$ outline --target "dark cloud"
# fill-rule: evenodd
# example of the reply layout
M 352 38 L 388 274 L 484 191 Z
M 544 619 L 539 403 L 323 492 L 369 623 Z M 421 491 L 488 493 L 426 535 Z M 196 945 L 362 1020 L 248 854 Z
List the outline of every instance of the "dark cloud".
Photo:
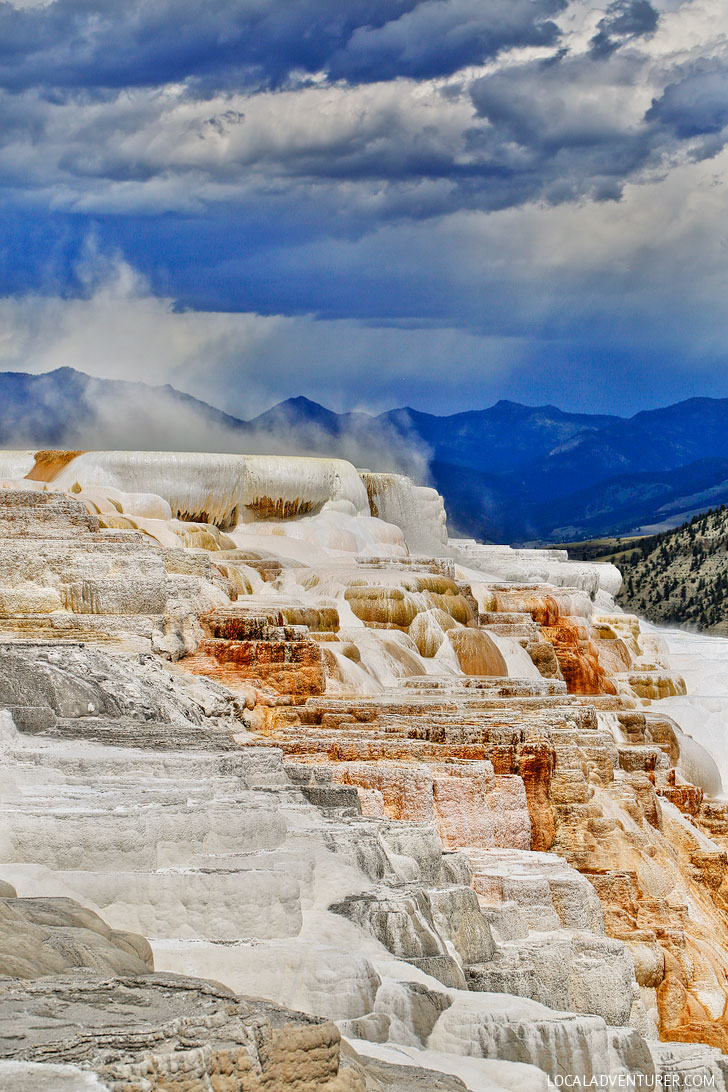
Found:
M 269 341 L 249 360 L 244 383 L 261 382 L 285 359 L 274 397 L 295 393 L 298 368 L 323 402 L 334 388 L 349 406 L 357 383 L 383 404 L 411 400 L 437 407 L 447 383 L 450 399 L 490 400 L 500 395 L 565 402 L 558 388 L 608 404 L 615 383 L 643 395 L 658 372 L 689 385 L 690 360 L 725 370 L 725 246 L 715 225 L 724 221 L 720 163 L 703 166 L 728 140 L 728 78 L 719 0 L 704 0 L 692 23 L 692 5 L 671 0 L 593 4 L 552 0 L 345 0 L 63 0 L 19 9 L 0 1 L 0 292 L 59 297 L 59 312 L 90 293 L 83 257 L 90 234 L 103 254 L 122 255 L 159 296 L 186 312 L 254 312 L 274 326 L 281 315 L 296 325 L 285 345 Z M 232 338 L 216 388 L 235 385 L 239 358 Z M 345 351 L 355 326 L 365 332 L 350 358 Z M 520 368 L 503 379 L 498 363 L 511 360 Z M 207 360 L 199 361 L 199 383 L 207 384 Z M 714 5 L 716 28 L 705 17 L 705 4 Z
M 694 70 L 663 68 L 664 88 L 646 112 L 634 88 L 644 76 L 645 59 L 631 52 L 596 60 L 590 53 L 562 54 L 548 60 L 505 64 L 440 96 L 436 88 L 380 84 L 375 87 L 306 89 L 282 94 L 219 96 L 213 104 L 161 89 L 140 90 L 101 101 L 50 104 L 35 91 L 0 94 L 1 129 L 0 205 L 11 222 L 24 207 L 39 224 L 42 207 L 77 215 L 78 221 L 145 214 L 149 236 L 170 233 L 163 255 L 184 249 L 184 262 L 196 270 L 210 248 L 227 250 L 229 237 L 253 252 L 259 247 L 291 248 L 314 238 L 353 237 L 399 220 L 422 221 L 467 210 L 494 211 L 538 202 L 553 205 L 589 200 L 618 201 L 627 183 L 664 174 L 673 162 L 716 155 L 728 140 L 728 72 L 716 64 Z M 29 244 L 5 251 L 9 284 Z
M 20 9 L 7 2 L 0 3 L 0 86 L 16 90 L 38 85 L 50 88 L 118 88 L 161 84 L 174 81 L 196 81 L 201 88 L 279 87 L 295 76 L 326 72 L 333 78 L 359 83 L 403 76 L 449 75 L 467 64 L 478 64 L 508 48 L 524 45 L 549 45 L 559 35 L 551 17 L 566 7 L 566 0 L 345 0 L 242 0 L 112 0 L 54 0 L 41 7 Z
M 346 46 L 332 57 L 326 66 L 332 77 L 356 81 L 371 81 L 405 76 L 418 79 L 449 75 L 468 65 L 476 65 L 498 54 L 501 50 L 518 46 L 551 46 L 558 40 L 560 32 L 551 17 L 566 9 L 566 0 L 459 0 L 427 0 L 409 11 L 379 27 L 361 26 L 355 30 Z
M 56 0 L 42 7 L 17 9 L 0 1 L 0 82 L 29 89 L 0 92 L 2 166 L 0 170 L 0 204 L 10 207 L 42 193 L 55 208 L 127 215 L 134 212 L 202 215 L 215 206 L 294 246 L 301 235 L 351 235 L 397 219 L 423 220 L 468 209 L 490 211 L 529 204 L 619 200 L 626 184 L 646 171 L 661 172 L 681 157 L 704 158 L 720 151 L 727 100 L 725 67 L 678 72 L 667 60 L 657 78 L 664 89 L 644 115 L 638 90 L 656 69 L 638 41 L 654 31 L 658 15 L 647 0 L 616 0 L 609 4 L 589 48 L 576 53 L 553 22 L 567 0 L 351 0 L 342 6 L 339 0 L 208 0 L 133 0 L 125 5 L 94 0 Z M 493 64 L 488 74 L 474 78 L 464 67 L 518 45 L 548 47 L 546 58 Z M 280 89 L 294 71 L 323 71 L 334 81 Z M 246 90 L 199 100 L 200 80 L 213 85 L 239 82 Z M 418 87 L 427 76 L 460 73 L 445 88 Z M 615 46 L 629 39 L 636 47 L 621 52 Z
M 634 124 L 625 116 L 627 69 L 622 66 L 613 73 L 611 82 L 600 85 L 594 79 L 594 62 L 587 57 L 565 57 L 554 63 L 533 62 L 508 68 L 474 81 L 469 91 L 478 116 L 486 120 L 489 126 L 471 131 L 471 141 L 488 149 L 490 161 L 499 163 L 519 195 L 518 204 L 525 199 L 542 199 L 554 204 L 582 198 L 611 199 L 619 197 L 623 186 L 652 156 L 655 144 L 649 125 Z
M 703 64 L 669 83 L 644 114 L 635 111 L 633 90 L 647 63 L 640 55 L 594 57 L 593 53 L 562 56 L 549 60 L 509 66 L 474 81 L 469 90 L 477 114 L 489 124 L 471 129 L 469 141 L 492 166 L 499 165 L 513 187 L 514 205 L 535 199 L 555 203 L 583 199 L 619 199 L 626 184 L 648 169 L 661 173 L 682 158 L 704 159 L 715 156 L 728 144 L 728 68 L 725 63 Z
M 592 39 L 590 44 L 592 55 L 599 57 L 607 57 L 625 43 L 638 38 L 651 35 L 657 28 L 660 16 L 648 0 L 614 0 L 608 6 L 605 16 L 599 21 L 596 34 Z
M 728 68 L 702 67 L 677 81 L 669 84 L 659 98 L 655 99 L 646 116 L 649 121 L 669 128 L 681 140 L 718 134 L 728 126 Z

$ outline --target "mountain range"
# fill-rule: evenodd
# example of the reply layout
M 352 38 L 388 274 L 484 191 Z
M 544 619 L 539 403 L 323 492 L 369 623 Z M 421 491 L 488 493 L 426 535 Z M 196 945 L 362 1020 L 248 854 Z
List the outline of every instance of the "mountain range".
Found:
M 534 407 L 503 400 L 488 408 L 438 417 L 406 407 L 371 416 L 362 412 L 338 414 L 304 397 L 290 398 L 251 420 L 239 419 L 173 388 L 93 378 L 67 367 L 43 374 L 0 372 L 0 444 L 4 447 L 104 447 L 258 451 L 337 455 L 380 469 L 402 469 L 432 483 L 444 496 L 453 530 L 483 539 L 499 541 L 565 541 L 665 528 L 728 499 L 728 399 L 694 398 L 663 408 L 641 412 L 630 417 L 565 412 L 551 405 Z

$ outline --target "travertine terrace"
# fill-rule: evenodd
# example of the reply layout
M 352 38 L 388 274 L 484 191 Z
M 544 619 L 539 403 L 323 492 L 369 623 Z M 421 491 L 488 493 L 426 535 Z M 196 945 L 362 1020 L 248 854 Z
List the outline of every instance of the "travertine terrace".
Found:
M 728 1042 L 728 811 L 715 759 L 665 711 L 690 699 L 660 637 L 613 607 L 620 574 L 612 567 L 569 562 L 561 551 L 514 550 L 447 538 L 442 501 L 398 475 L 375 475 L 338 460 L 120 452 L 0 452 L 0 856 L 1 1087 L 78 1089 L 360 1092 L 367 1090 L 542 1088 L 559 1075 L 708 1075 L 725 1089 Z M 83 1043 L 69 1032 L 96 1012 Z M 37 1014 L 51 1011 L 60 1019 L 40 1030 Z

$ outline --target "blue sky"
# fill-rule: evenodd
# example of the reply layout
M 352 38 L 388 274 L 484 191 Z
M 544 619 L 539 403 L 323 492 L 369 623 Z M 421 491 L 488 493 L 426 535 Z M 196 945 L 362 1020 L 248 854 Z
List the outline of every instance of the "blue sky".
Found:
M 502 397 L 569 408 L 627 413 L 697 394 L 728 396 L 728 198 L 728 6 L 721 0 L 241 0 L 5 0 L 0 8 L 0 368 L 39 371 L 66 364 L 101 376 L 170 383 L 245 417 L 299 392 L 337 409 L 403 405 L 440 413 L 484 406 Z

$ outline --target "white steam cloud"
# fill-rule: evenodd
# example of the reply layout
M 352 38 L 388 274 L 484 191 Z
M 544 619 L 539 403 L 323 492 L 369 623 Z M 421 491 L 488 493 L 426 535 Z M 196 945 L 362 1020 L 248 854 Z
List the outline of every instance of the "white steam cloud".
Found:
M 122 259 L 101 256 L 91 241 L 77 275 L 86 290 L 82 298 L 30 295 L 0 299 L 0 369 L 41 375 L 68 366 L 90 378 L 68 376 L 68 382 L 34 384 L 32 404 L 22 406 L 13 422 L 0 414 L 0 443 L 4 448 L 52 446 L 80 449 L 198 450 L 219 452 L 335 456 L 372 469 L 401 471 L 421 482 L 427 481 L 429 453 L 418 438 L 405 428 L 397 430 L 363 413 L 355 413 L 333 431 L 310 419 L 297 424 L 285 420 L 241 429 L 204 405 L 219 406 L 230 416 L 248 420 L 271 404 L 267 359 L 274 359 L 282 344 L 294 346 L 303 325 L 316 326 L 315 319 L 252 314 L 177 311 L 173 300 L 153 295 L 144 279 Z M 315 377 L 304 360 L 300 368 L 277 375 L 287 388 L 278 394 L 282 398 L 301 392 L 315 400 Z M 193 391 L 195 397 L 180 396 L 178 391 Z

